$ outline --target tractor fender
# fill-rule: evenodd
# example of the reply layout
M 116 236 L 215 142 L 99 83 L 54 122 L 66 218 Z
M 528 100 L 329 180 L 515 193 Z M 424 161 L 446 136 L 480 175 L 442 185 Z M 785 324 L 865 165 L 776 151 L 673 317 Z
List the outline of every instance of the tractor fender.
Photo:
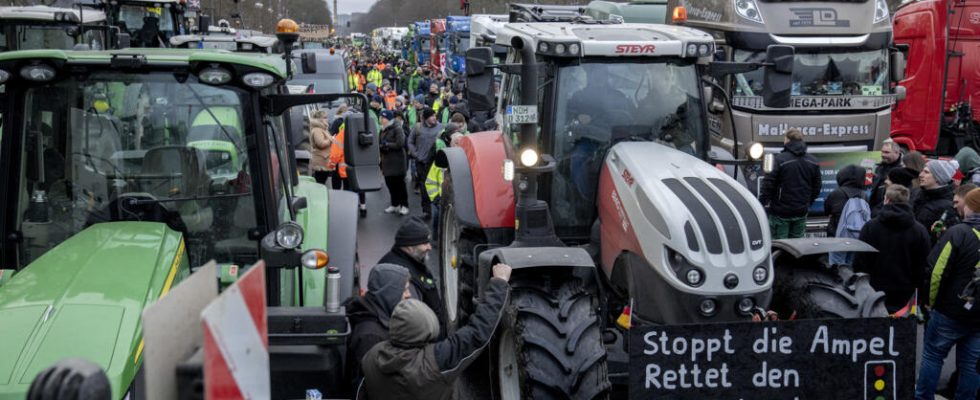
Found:
M 491 277 L 492 266 L 498 263 L 510 265 L 514 271 L 540 268 L 559 269 L 567 269 L 569 273 L 577 272 L 581 269 L 587 270 L 588 275 L 593 276 L 597 270 L 592 258 L 585 249 L 577 247 L 501 247 L 482 252 L 479 257 L 478 268 L 479 293 L 482 295 Z
M 503 179 L 503 161 L 507 159 L 503 134 L 499 132 L 483 132 L 465 136 L 461 141 L 459 147 L 444 149 L 437 154 L 435 162 L 438 167 L 448 168 L 448 176 L 452 183 L 452 198 L 459 222 L 466 227 L 487 229 L 494 228 L 513 228 L 515 207 L 513 185 Z
M 358 218 L 358 198 L 356 193 L 342 190 L 329 190 L 329 227 L 327 252 L 329 256 L 329 266 L 338 267 L 341 273 L 340 288 L 340 300 L 344 300 L 360 293 L 355 293 L 353 288 L 360 283 L 355 281 L 357 269 L 356 261 Z

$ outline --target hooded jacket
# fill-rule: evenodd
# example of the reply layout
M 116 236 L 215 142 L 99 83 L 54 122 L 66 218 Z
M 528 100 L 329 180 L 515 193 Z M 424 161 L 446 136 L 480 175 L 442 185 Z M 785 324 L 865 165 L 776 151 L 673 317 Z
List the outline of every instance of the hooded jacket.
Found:
M 961 183 L 966 183 L 970 182 L 975 184 L 980 183 L 980 156 L 975 150 L 967 146 L 963 146 L 955 156 L 955 160 L 958 162 L 960 171 L 962 172 L 963 176 Z
M 849 165 L 838 171 L 836 178 L 838 187 L 829 194 L 824 202 L 824 212 L 830 216 L 827 228 L 827 236 L 831 237 L 835 236 L 842 212 L 845 205 L 849 199 L 858 197 L 863 198 L 865 191 L 865 181 L 866 169 L 857 165 Z
M 886 293 L 886 307 L 891 313 L 905 306 L 913 295 L 916 288 L 922 288 L 926 275 L 925 265 L 930 249 L 930 238 L 927 230 L 915 221 L 910 204 L 905 203 L 883 205 L 877 216 L 865 224 L 858 238 L 877 249 L 878 253 L 857 253 L 853 265 L 856 272 L 864 272 L 869 274 L 872 287 Z
M 407 169 L 407 161 L 405 153 L 405 148 L 406 138 L 403 130 L 401 124 L 394 120 L 389 122 L 389 125 L 383 127 L 380 137 L 381 168 L 383 176 L 402 176 L 406 175 Z
M 330 164 L 330 152 L 333 140 L 328 131 L 326 120 L 315 118 L 310 118 L 309 122 L 310 126 L 311 158 L 311 169 L 314 171 L 332 171 L 336 167 Z
M 920 188 L 919 192 L 916 196 L 912 204 L 916 220 L 928 230 L 929 230 L 935 221 L 939 220 L 945 211 L 948 217 L 949 213 L 956 214 L 952 201 L 954 193 L 953 185 L 945 185 L 937 188 L 931 189 Z
M 500 278 L 492 278 L 483 299 L 467 324 L 443 340 L 433 343 L 439 332 L 439 325 L 436 316 L 424 303 L 411 299 L 399 303 L 392 316 L 390 324 L 390 339 L 373 347 L 361 360 L 365 378 L 358 394 L 358 398 L 393 400 L 425 399 L 442 400 L 452 398 L 458 377 L 479 355 L 482 350 L 489 342 L 502 316 L 504 307 L 508 300 L 509 284 Z
M 362 297 L 356 296 L 351 298 L 346 302 L 345 306 L 351 326 L 351 334 L 348 349 L 348 360 L 359 360 L 375 345 L 388 339 L 389 320 L 397 304 L 402 301 L 405 285 L 410 278 L 410 272 L 404 267 L 391 264 L 378 264 L 372 268 L 369 277 L 367 293 Z M 362 376 L 359 362 L 348 362 L 348 376 L 356 387 Z
M 434 156 L 433 151 L 435 147 L 435 142 L 444 128 L 443 124 L 437 123 L 433 126 L 428 126 L 424 121 L 412 130 L 408 138 L 408 144 L 409 154 L 419 161 L 426 164 L 430 162 Z
M 410 290 L 413 298 L 423 301 L 428 307 L 436 313 L 441 326 L 443 326 L 446 317 L 444 304 L 434 279 L 426 265 L 416 260 L 396 246 L 378 262 L 383 263 L 399 265 L 408 269 L 411 275 L 411 283 Z
M 815 158 L 807 153 L 806 144 L 802 141 L 790 141 L 781 153 L 775 157 L 774 169 L 764 177 L 761 187 L 760 201 L 772 215 L 789 218 L 806 216 L 810 206 L 819 195 L 822 184 L 819 166 Z
M 980 238 L 977 233 L 980 228 L 980 215 L 974 214 L 966 218 L 963 223 L 952 227 L 944 234 L 928 256 L 929 275 L 928 280 L 928 304 L 943 315 L 973 329 L 980 329 L 980 305 L 968 309 L 964 307 L 965 301 L 959 299 L 959 294 L 972 279 L 975 273 L 977 264 L 980 263 Z

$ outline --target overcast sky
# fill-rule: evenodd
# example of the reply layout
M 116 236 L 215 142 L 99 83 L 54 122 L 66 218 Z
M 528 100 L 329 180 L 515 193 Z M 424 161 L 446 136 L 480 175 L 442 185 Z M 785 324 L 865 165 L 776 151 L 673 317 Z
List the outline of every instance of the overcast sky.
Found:
M 339 14 L 350 14 L 356 12 L 365 12 L 369 10 L 372 5 L 377 1 L 375 0 L 337 0 L 339 10 Z M 326 0 L 329 7 L 333 8 L 333 0 Z

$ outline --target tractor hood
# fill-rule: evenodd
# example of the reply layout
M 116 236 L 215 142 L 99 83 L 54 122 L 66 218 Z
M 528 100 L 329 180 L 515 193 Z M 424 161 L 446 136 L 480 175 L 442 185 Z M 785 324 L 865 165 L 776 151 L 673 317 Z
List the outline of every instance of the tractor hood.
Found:
M 160 223 L 138 222 L 113 222 L 93 225 L 52 249 L 18 273 L 0 289 L 0 399 L 23 399 L 35 374 L 59 360 L 69 357 L 81 357 L 101 365 L 106 371 L 112 385 L 114 398 L 122 398 L 141 362 L 142 344 L 141 312 L 144 308 L 167 292 L 172 285 L 188 274 L 188 269 L 181 235 Z

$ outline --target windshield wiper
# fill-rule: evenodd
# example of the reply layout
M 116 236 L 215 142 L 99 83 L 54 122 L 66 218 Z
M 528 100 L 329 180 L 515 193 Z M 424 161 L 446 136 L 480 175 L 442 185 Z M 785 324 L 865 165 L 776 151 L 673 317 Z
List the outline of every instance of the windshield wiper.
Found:
M 228 140 L 235 148 L 239 155 L 244 154 L 244 151 L 240 148 L 238 144 L 220 121 L 212 111 L 209 106 L 205 103 L 201 96 L 193 89 L 193 85 L 187 85 L 188 88 L 198 102 L 215 122 L 223 134 Z
M 234 194 L 213 195 L 176 198 L 154 199 L 140 199 L 132 198 L 127 200 L 129 204 L 133 205 L 152 204 L 160 203 L 179 202 L 194 201 L 201 200 L 214 199 L 233 198 L 250 196 L 252 193 L 232 193 Z

